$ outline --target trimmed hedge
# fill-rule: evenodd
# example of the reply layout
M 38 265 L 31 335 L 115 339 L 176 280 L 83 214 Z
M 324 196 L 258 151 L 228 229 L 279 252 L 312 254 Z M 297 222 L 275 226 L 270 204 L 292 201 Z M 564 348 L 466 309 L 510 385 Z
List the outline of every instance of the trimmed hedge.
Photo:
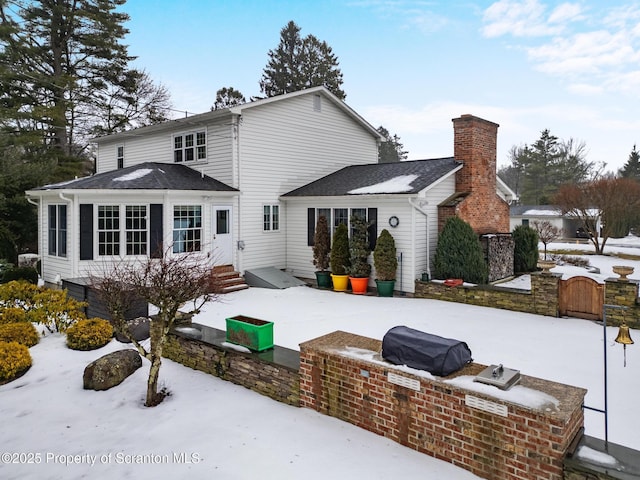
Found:
M 433 264 L 435 278 L 439 279 L 460 278 L 467 282 L 478 284 L 486 284 L 488 280 L 488 269 L 478 236 L 469 224 L 455 215 L 447 220 L 439 236 Z
M 32 284 L 36 285 L 38 282 L 38 274 L 37 270 L 33 267 L 15 267 L 10 269 L 3 272 L 0 283 L 6 283 L 12 281 L 27 281 Z
M 29 347 L 36 345 L 39 341 L 39 336 L 35 327 L 30 322 L 20 322 L 18 323 L 9 323 L 0 325 L 0 341 L 9 342 L 14 341 L 26 346 Z
M 17 342 L 6 342 L 0 341 L 0 382 L 5 383 L 14 379 L 26 371 L 32 364 L 31 356 L 27 347 Z
M 23 322 L 28 322 L 27 316 L 27 312 L 23 308 L 15 307 L 9 307 L 0 310 L 0 324 L 18 323 Z
M 78 321 L 66 330 L 67 338 L 67 346 L 72 349 L 85 351 L 100 348 L 107 344 L 113 338 L 113 327 L 109 321 L 101 318 L 92 318 Z

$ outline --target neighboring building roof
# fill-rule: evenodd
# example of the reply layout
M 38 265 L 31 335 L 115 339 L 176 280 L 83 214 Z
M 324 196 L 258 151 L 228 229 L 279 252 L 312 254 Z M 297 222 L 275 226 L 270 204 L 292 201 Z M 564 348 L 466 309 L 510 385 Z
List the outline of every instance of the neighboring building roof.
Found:
M 558 206 L 552 205 L 518 205 L 510 207 L 510 216 L 536 216 L 559 217 L 563 217 L 561 210 Z
M 146 162 L 137 165 L 64 182 L 43 186 L 32 190 L 32 192 L 54 190 L 86 190 L 90 189 L 107 190 L 189 190 L 235 192 L 238 190 L 182 164 Z
M 339 99 L 324 86 L 320 86 L 249 102 L 239 105 L 188 116 L 148 126 L 138 128 L 115 134 L 94 138 L 94 142 L 99 143 L 103 141 L 115 141 L 129 137 L 136 137 L 154 132 L 169 131 L 185 128 L 194 128 L 193 124 L 198 125 L 219 118 L 230 117 L 234 115 L 241 115 L 244 110 L 263 106 L 272 103 L 303 95 L 320 94 L 329 100 L 369 132 L 378 141 L 382 142 L 386 139 L 368 122 L 344 102 Z
M 283 195 L 283 197 L 360 195 L 375 194 L 416 194 L 448 175 L 461 168 L 462 164 L 451 157 L 438 159 L 406 161 L 391 163 L 384 163 L 348 166 L 331 174 Z

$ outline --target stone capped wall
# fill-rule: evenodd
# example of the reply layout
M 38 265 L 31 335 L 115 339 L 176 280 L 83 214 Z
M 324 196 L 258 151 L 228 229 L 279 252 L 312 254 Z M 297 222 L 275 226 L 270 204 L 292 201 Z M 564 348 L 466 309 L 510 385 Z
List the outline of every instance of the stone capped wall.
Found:
M 482 285 L 451 287 L 447 286 L 440 282 L 433 281 L 429 282 L 416 281 L 414 296 L 418 298 L 428 298 L 468 304 L 557 317 L 558 313 L 558 294 L 560 275 L 551 273 L 531 273 L 531 292 L 518 289 L 513 289 L 490 285 Z
M 299 406 L 300 387 L 299 381 L 298 364 L 288 366 L 268 358 L 273 356 L 273 351 L 257 354 L 239 351 L 223 347 L 225 332 L 195 324 L 191 328 L 208 329 L 212 335 L 208 335 L 206 330 L 199 340 L 172 330 L 168 335 L 163 350 L 163 356 L 191 368 L 202 371 L 243 386 L 281 402 L 295 406 Z M 297 352 L 289 351 L 293 355 L 297 358 Z

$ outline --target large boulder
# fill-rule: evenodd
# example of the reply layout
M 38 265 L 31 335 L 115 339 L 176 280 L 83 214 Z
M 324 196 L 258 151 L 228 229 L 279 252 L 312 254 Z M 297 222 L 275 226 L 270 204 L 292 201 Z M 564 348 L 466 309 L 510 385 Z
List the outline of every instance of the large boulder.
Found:
M 106 390 L 118 385 L 142 366 L 142 361 L 140 355 L 136 350 L 129 349 L 113 352 L 103 356 L 92 362 L 85 368 L 83 377 L 84 389 L 102 390 Z

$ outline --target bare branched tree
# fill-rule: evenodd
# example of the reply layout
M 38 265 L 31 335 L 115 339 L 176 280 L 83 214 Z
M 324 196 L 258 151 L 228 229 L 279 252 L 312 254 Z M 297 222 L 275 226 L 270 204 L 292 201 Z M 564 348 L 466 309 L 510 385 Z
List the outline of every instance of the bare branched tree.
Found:
M 109 266 L 106 270 L 91 276 L 91 285 L 111 315 L 114 327 L 120 334 L 131 340 L 135 347 L 142 356 L 151 362 L 147 384 L 146 406 L 156 406 L 162 401 L 167 392 L 158 392 L 158 382 L 163 350 L 167 335 L 174 325 L 179 309 L 186 315 L 198 313 L 201 307 L 207 302 L 218 300 L 217 296 L 211 293 L 211 265 L 209 260 L 200 253 L 190 253 L 173 255 L 170 247 L 164 250 L 161 258 L 149 258 L 133 263 L 123 261 Z M 158 311 L 152 318 L 150 325 L 150 345 L 146 347 L 132 336 L 124 316 L 126 310 L 135 298 L 141 298 L 156 307 Z M 183 311 L 188 304 L 188 309 Z
M 580 221 L 591 242 L 595 246 L 595 254 L 602 254 L 608 238 L 618 235 L 628 235 L 630 227 L 638 216 L 637 212 L 640 211 L 640 184 L 630 179 L 624 178 L 600 178 L 602 179 L 576 184 L 568 184 L 561 187 L 555 197 L 555 202 L 560 208 L 563 214 Z M 601 228 L 598 232 L 598 221 L 601 221 Z
M 544 247 L 544 259 L 547 260 L 547 245 L 560 237 L 561 233 L 561 229 L 555 226 L 546 220 L 542 221 L 535 220 L 533 223 L 533 228 L 537 231 L 539 240 L 543 243 Z

